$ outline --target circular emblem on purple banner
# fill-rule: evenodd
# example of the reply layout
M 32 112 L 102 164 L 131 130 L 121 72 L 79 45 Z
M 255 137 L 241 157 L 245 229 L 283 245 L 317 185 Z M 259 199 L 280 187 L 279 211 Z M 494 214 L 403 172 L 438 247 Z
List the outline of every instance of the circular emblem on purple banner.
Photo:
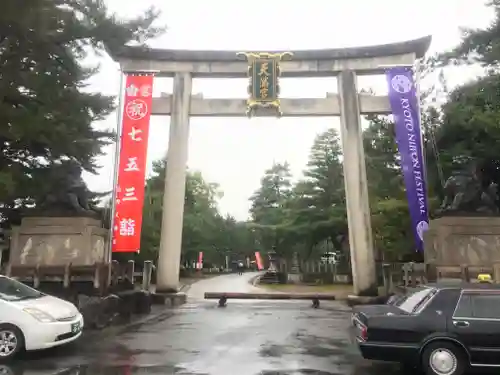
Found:
M 409 93 L 412 89 L 412 83 L 408 77 L 404 75 L 396 75 L 392 78 L 391 83 L 391 85 L 394 90 L 399 93 L 404 94 Z
M 421 221 L 417 224 L 416 229 L 417 233 L 421 241 L 423 241 L 423 238 L 424 232 L 428 230 L 429 226 L 428 222 L 424 221 Z

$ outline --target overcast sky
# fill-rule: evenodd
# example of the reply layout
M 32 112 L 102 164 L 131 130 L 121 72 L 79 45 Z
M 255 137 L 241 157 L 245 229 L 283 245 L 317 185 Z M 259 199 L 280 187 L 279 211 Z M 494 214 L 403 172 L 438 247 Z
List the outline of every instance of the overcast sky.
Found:
M 151 43 L 153 47 L 178 49 L 251 50 L 284 50 L 334 48 L 380 44 L 402 41 L 429 35 L 433 36 L 432 51 L 442 50 L 458 43 L 461 26 L 482 27 L 489 23 L 493 15 L 482 5 L 483 0 L 312 0 L 305 1 L 267 0 L 238 1 L 223 0 L 107 0 L 110 10 L 123 17 L 132 17 L 153 4 L 163 12 L 160 22 L 166 24 L 169 29 L 165 35 Z M 224 193 L 219 205 L 221 210 L 243 220 L 248 217 L 249 197 L 258 188 L 263 172 L 274 162 L 289 161 L 295 179 L 300 178 L 308 157 L 308 152 L 316 135 L 331 127 L 340 127 L 338 118 L 258 118 L 250 120 L 243 118 L 192 118 L 190 127 L 189 168 L 201 171 L 207 181 L 219 183 Z M 204 97 L 246 98 L 247 79 L 194 79 L 192 93 L 202 93 Z M 282 79 L 281 97 L 324 97 L 326 92 L 336 92 L 336 79 Z M 148 157 L 148 165 L 166 154 L 168 143 L 169 117 L 154 116 L 151 121 Z M 92 79 L 90 89 L 113 95 L 119 92 L 119 66 L 106 56 L 94 61 L 101 64 L 101 73 Z M 86 179 L 91 189 L 99 191 L 111 190 L 113 171 L 113 147 L 109 147 L 100 162 L 102 166 L 99 176 L 86 175 Z M 360 78 L 359 86 L 373 89 L 380 93 L 385 93 L 384 76 Z M 155 95 L 172 90 L 171 78 L 155 80 Z M 96 127 L 116 128 L 116 114 Z M 463 75 L 454 73 L 450 77 L 452 84 L 463 80 Z

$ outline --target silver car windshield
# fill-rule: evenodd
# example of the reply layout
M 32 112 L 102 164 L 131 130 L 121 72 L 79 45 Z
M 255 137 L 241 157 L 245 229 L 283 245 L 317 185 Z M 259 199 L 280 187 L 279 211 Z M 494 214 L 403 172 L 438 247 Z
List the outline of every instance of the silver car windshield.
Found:
M 35 299 L 44 296 L 44 294 L 34 289 L 27 286 L 16 280 L 5 277 L 0 277 L 0 299 L 8 301 L 17 301 L 29 299 Z
M 410 295 L 399 304 L 396 306 L 408 313 L 413 313 L 417 312 L 420 308 L 422 306 L 436 293 L 436 289 L 432 288 L 428 288 L 417 291 Z

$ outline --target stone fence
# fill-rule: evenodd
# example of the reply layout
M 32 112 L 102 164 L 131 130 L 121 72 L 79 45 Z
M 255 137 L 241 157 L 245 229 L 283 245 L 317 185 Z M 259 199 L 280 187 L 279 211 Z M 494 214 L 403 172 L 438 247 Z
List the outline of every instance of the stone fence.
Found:
M 382 266 L 382 271 L 383 285 L 385 286 L 386 292 L 391 293 L 399 286 L 408 287 L 427 283 L 438 282 L 455 282 L 478 283 L 480 274 L 489 274 L 493 283 L 500 283 L 500 263 L 487 264 L 477 265 L 456 265 L 448 263 L 444 264 L 435 263 L 431 264 L 419 263 L 385 263 L 380 266 Z
M 134 289 L 137 283 L 139 276 L 142 289 L 149 290 L 154 266 L 151 261 L 145 261 L 140 272 L 136 272 L 136 266 L 134 261 L 129 261 L 123 264 L 119 264 L 116 260 L 109 263 L 95 263 L 91 265 L 83 265 L 76 266 L 69 263 L 65 265 L 17 265 L 7 264 L 3 272 L 6 276 L 13 277 L 24 283 L 32 286 L 37 289 L 60 295 L 65 295 L 71 293 L 81 293 L 89 295 L 104 296 L 117 290 Z
M 386 285 L 387 289 L 391 290 L 400 285 L 407 286 L 425 283 L 427 279 L 426 274 L 427 270 L 423 263 L 405 263 L 397 262 L 387 263 L 377 262 L 377 273 L 380 285 Z M 303 282 L 314 284 L 352 283 L 351 271 L 347 265 L 343 264 L 328 263 L 320 261 L 308 261 L 300 263 L 300 270 L 302 274 Z M 277 267 L 279 272 L 286 273 L 290 271 L 290 263 L 282 260 Z
M 68 300 L 76 305 L 84 317 L 86 328 L 91 328 L 101 329 L 111 324 L 130 321 L 133 315 L 150 313 L 152 303 L 165 303 L 166 300 L 155 302 L 153 295 L 149 293 L 153 268 L 153 263 L 149 261 L 144 262 L 141 272 L 137 273 L 134 260 L 123 264 L 114 261 L 110 263 L 95 263 L 91 265 L 80 265 L 76 266 L 69 263 L 65 265 L 14 265 L 10 264 L 6 266 L 3 273 L 37 289 L 49 294 Z M 136 284 L 140 281 L 140 287 Z
M 75 266 L 70 263 L 63 266 L 47 265 L 7 265 L 3 271 L 5 275 L 13 277 L 40 290 L 57 295 L 64 295 L 74 293 L 98 296 L 102 296 L 122 290 L 141 289 L 148 291 L 154 278 L 155 267 L 151 261 L 147 261 L 137 267 L 134 261 L 121 264 L 114 261 L 110 263 L 97 263 L 86 266 Z M 469 282 L 477 282 L 477 276 L 483 273 L 490 274 L 494 282 L 500 283 L 500 263 L 485 265 L 462 265 L 411 263 L 379 263 L 377 265 L 377 273 L 379 280 L 379 285 L 384 285 L 388 292 L 399 286 L 412 286 L 440 280 L 451 280 Z M 311 284 L 351 283 L 350 269 L 345 265 L 317 261 L 309 261 L 300 263 L 303 282 Z M 289 264 L 282 260 L 277 267 L 279 272 L 285 274 L 289 272 Z M 203 270 L 202 273 L 221 273 L 217 270 Z

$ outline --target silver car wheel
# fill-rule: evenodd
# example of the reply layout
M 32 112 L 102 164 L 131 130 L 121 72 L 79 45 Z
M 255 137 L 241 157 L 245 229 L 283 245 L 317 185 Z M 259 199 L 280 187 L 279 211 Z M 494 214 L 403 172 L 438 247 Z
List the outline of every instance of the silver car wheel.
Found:
M 8 357 L 12 355 L 16 351 L 19 341 L 15 331 L 5 329 L 0 331 L 0 357 Z
M 458 367 L 458 360 L 454 353 L 447 349 L 439 348 L 432 352 L 429 358 L 429 364 L 431 368 L 436 374 L 443 375 L 453 375 L 456 371 Z

